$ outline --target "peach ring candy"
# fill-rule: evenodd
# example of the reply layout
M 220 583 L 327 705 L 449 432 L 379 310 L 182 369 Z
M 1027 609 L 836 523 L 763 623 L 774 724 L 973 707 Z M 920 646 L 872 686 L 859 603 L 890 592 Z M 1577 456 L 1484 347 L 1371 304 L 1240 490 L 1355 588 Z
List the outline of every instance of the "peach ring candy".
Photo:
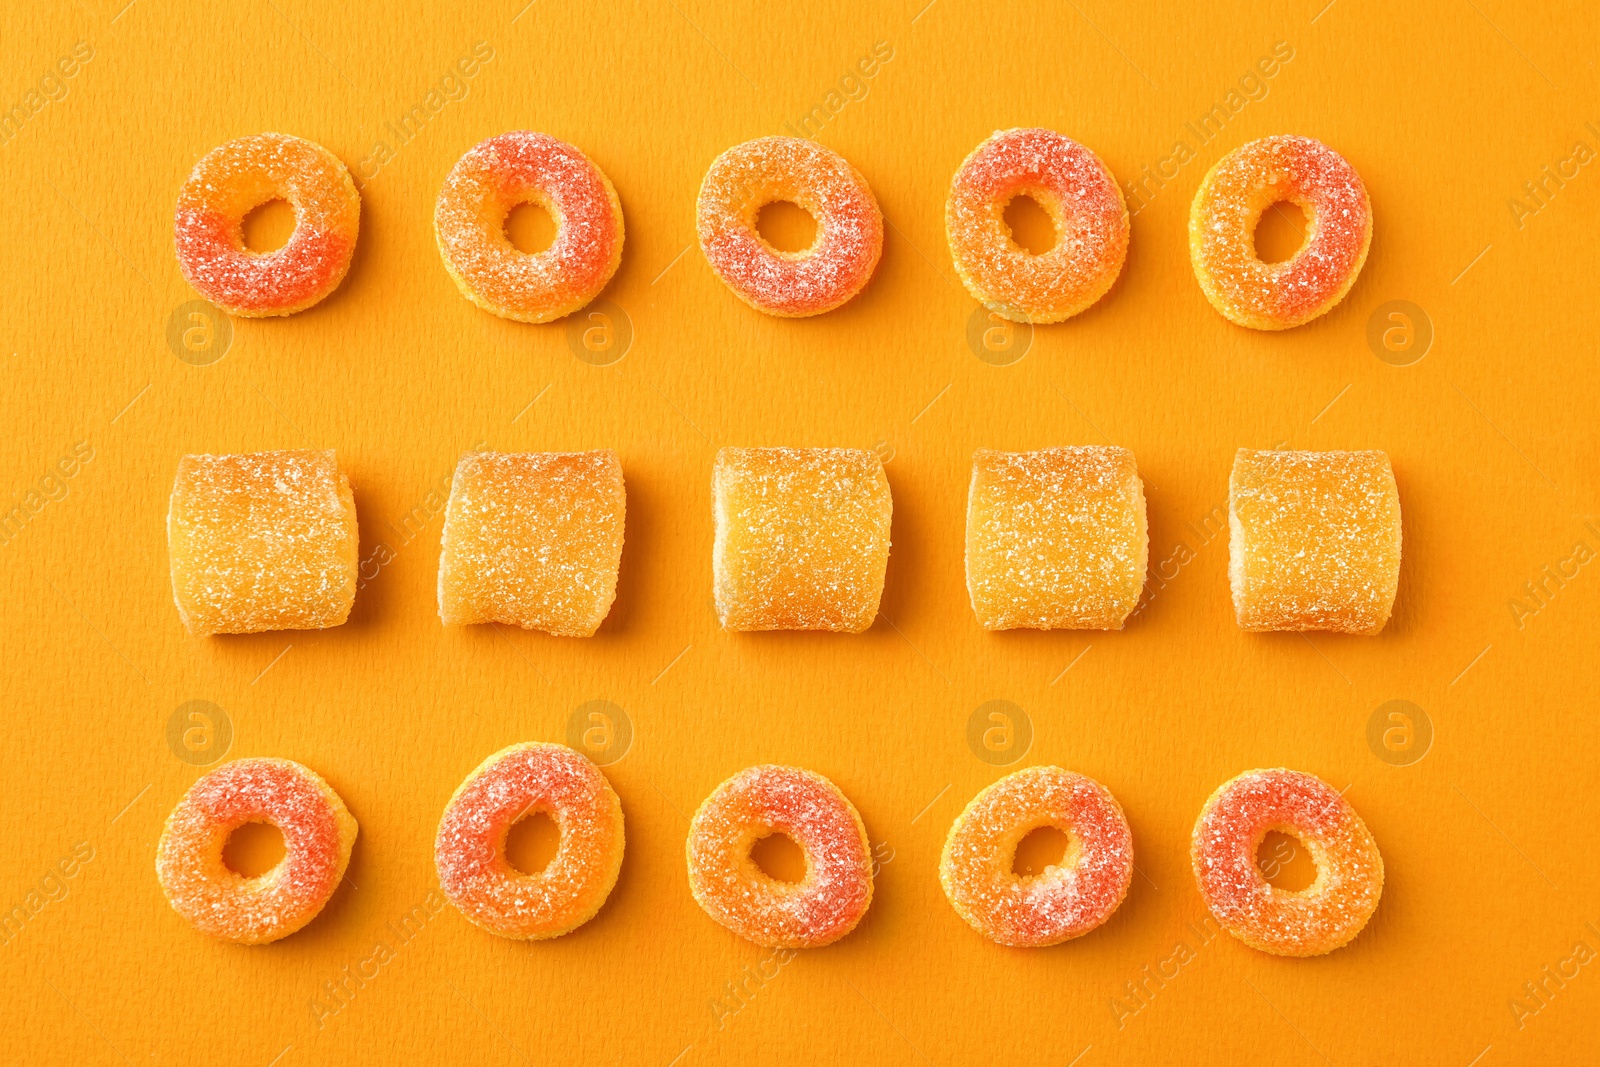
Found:
M 695 899 L 713 919 L 740 936 L 765 947 L 805 948 L 825 946 L 852 932 L 868 909 L 874 896 L 871 846 L 861 819 L 853 805 L 827 778 L 805 769 L 764 764 L 745 769 L 719 785 L 700 806 L 691 821 L 686 848 L 690 887 Z M 806 874 L 797 884 L 769 877 L 751 857 L 751 850 L 764 836 L 786 834 L 804 853 Z
M 999 944 L 1020 947 L 1045 947 L 1084 935 L 1104 923 L 1125 899 L 1133 874 L 1132 834 L 1120 805 L 1106 788 L 1091 778 L 1053 766 L 1027 768 L 1002 778 L 979 793 L 953 822 L 944 846 L 940 868 L 941 885 L 952 906 L 975 930 Z M 1062 859 L 1036 876 L 1021 876 L 1012 869 L 1017 846 L 1030 832 L 1052 826 L 1065 833 L 1068 843 Z
M 803 317 L 829 312 L 852 299 L 869 281 L 880 259 L 883 243 L 883 219 L 868 183 L 842 156 L 812 141 L 789 137 L 764 137 L 735 146 L 718 155 L 706 174 L 698 196 L 697 226 L 700 245 L 715 274 L 742 300 L 757 310 L 778 317 Z M 756 230 L 756 218 L 762 207 L 777 201 L 792 202 L 813 216 L 817 229 L 815 241 L 809 249 L 790 253 L 773 247 Z
M 619 799 L 600 769 L 584 756 L 561 744 L 524 743 L 510 746 L 487 758 L 454 792 L 441 819 L 435 842 L 435 862 L 444 894 L 469 921 L 501 937 L 520 940 L 547 939 L 566 934 L 590 920 L 601 908 L 617 880 L 624 853 L 624 820 Z M 511 827 L 523 817 L 547 813 L 561 834 L 556 854 L 542 871 L 530 875 L 513 868 L 505 856 L 505 842 Z
M 606 616 L 614 600 L 624 536 L 626 497 L 621 461 L 611 449 L 574 453 L 467 453 L 458 464 L 445 514 L 438 580 L 439 613 L 444 625 L 503 623 L 563 636 L 592 636 Z
M 175 251 L 183 276 L 206 299 L 228 313 L 244 317 L 287 316 L 318 303 L 337 288 L 349 269 L 359 230 L 360 199 L 350 173 L 339 159 L 317 143 L 281 133 L 266 133 L 235 139 L 206 153 L 179 191 L 175 221 Z M 251 210 L 274 199 L 287 201 L 296 213 L 296 227 L 284 247 L 265 253 L 252 252 L 243 244 L 242 221 Z
M 1148 549 L 1145 497 L 1132 452 L 1120 447 L 1072 446 L 1017 453 L 979 450 L 974 455 L 968 503 L 966 554 L 967 587 L 974 612 L 984 629 L 1119 629 L 1137 605 L 1146 580 Z
M 1314 775 L 1283 768 L 1251 770 L 1224 783 L 1208 798 L 1192 832 L 1191 857 L 1200 892 L 1208 909 L 1230 934 L 1256 949 L 1277 955 L 1302 957 L 1324 954 L 1345 945 L 1361 931 L 1379 903 L 1384 881 L 1383 859 L 1367 827 L 1342 794 Z M 1271 886 L 1256 863 L 1257 851 L 1267 832 L 1290 834 L 1303 844 L 1316 868 L 1315 880 L 1305 890 L 1289 891 Z
M 1380 633 L 1389 618 L 1397 595 L 1402 545 L 1401 508 L 1388 455 L 1381 451 L 1257 451 L 1239 449 L 1230 478 L 1230 581 L 1238 625 L 1246 631 L 1320 630 L 1369 635 Z
M 170 501 L 167 528 L 173 596 L 181 619 L 190 633 L 200 635 L 334 627 L 346 622 L 356 593 L 358 531 L 352 491 L 332 451 L 292 450 L 230 455 L 189 455 L 181 457 Z
M 249 758 L 229 762 L 197 780 L 167 818 L 157 849 L 156 869 L 161 888 L 172 908 L 201 933 L 243 944 L 261 944 L 281 939 L 301 929 L 321 911 L 343 878 L 359 825 L 330 785 L 310 769 L 287 759 Z M 274 868 L 256 877 L 244 877 L 226 867 L 222 851 L 236 828 L 254 822 L 271 824 L 281 832 L 286 854 Z
M 888 559 L 892 510 L 891 490 L 878 455 L 865 449 L 723 448 L 716 457 L 713 478 L 715 537 L 713 552 L 714 603 L 722 626 L 729 631 L 792 630 L 865 631 L 877 616 Z
M 1091 150 L 1055 132 L 1035 127 L 997 131 L 967 156 L 953 177 L 945 211 L 946 233 L 956 271 L 969 292 L 992 311 L 1014 322 L 1057 323 L 1088 309 L 1109 290 L 1121 272 L 1129 241 L 1129 218 L 1124 198 L 1111 172 Z M 1008 204 L 1019 195 L 1033 198 L 1055 223 L 1057 242 L 1047 251 L 1036 255 L 1017 244 L 1003 216 Z
M 439 194 L 434 215 L 436 240 L 447 271 L 468 300 L 496 316 L 535 324 L 561 318 L 587 305 L 602 291 L 620 266 L 625 226 L 618 196 L 606 175 L 577 148 L 542 133 L 518 131 L 493 136 L 470 149 L 452 168 Z M 557 225 L 555 241 L 543 251 L 525 254 L 512 244 L 503 227 L 511 209 L 529 202 L 545 209 Z
M 1205 176 L 1192 204 L 1189 219 L 1190 254 L 1195 275 L 1208 300 L 1219 313 L 1236 324 L 1260 330 L 1280 330 L 1300 325 L 1327 313 L 1345 297 L 1364 265 L 1372 234 L 1372 212 L 1367 192 L 1356 170 L 1332 149 L 1309 137 L 1275 136 L 1252 141 L 1220 160 Z M 1306 239 L 1297 253 L 1282 263 L 1264 263 L 1255 252 L 1255 230 L 1263 212 L 1277 202 L 1290 202 L 1301 208 L 1307 219 Z

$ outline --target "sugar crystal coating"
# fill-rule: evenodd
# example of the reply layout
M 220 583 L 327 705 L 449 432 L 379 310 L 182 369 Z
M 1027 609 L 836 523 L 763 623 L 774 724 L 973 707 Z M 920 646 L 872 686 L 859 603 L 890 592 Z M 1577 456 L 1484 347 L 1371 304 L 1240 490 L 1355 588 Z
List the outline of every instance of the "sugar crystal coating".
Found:
M 1340 792 L 1313 775 L 1284 768 L 1252 770 L 1227 781 L 1208 798 L 1191 836 L 1191 861 L 1203 900 L 1220 924 L 1234 936 L 1260 951 L 1286 956 L 1317 956 L 1345 945 L 1359 933 L 1377 907 L 1384 883 L 1383 860 L 1368 828 Z M 1311 886 L 1299 891 L 1280 890 L 1267 881 L 1256 861 L 1258 847 L 1270 830 L 1295 836 L 1307 849 L 1318 872 Z
M 1118 629 L 1137 604 L 1146 579 L 1148 544 L 1145 501 L 1133 454 L 1121 447 L 1073 446 L 1018 453 L 978 450 L 974 456 L 967 515 L 966 567 L 969 598 L 981 625 L 988 629 Z
M 445 625 L 499 622 L 564 636 L 591 636 L 607 615 L 615 595 L 624 536 L 626 493 L 620 461 L 611 449 L 574 453 L 467 453 L 458 464 L 444 520 L 438 586 L 439 612 Z
M 890 545 L 892 499 L 881 461 L 872 451 L 850 449 L 724 448 L 716 456 L 713 485 L 716 536 L 713 552 L 714 597 L 721 624 L 729 631 L 792 629 L 860 632 L 872 625 L 880 602 Z
M 1126 897 L 1133 874 L 1132 834 L 1120 805 L 1108 790 L 1093 779 L 1055 767 L 1031 767 L 1004 777 L 977 794 L 951 826 L 942 854 L 939 880 L 957 913 L 983 935 L 1003 945 L 1026 947 L 1050 946 L 1085 934 L 1105 922 Z M 1017 846 L 1030 832 L 1050 825 L 1064 832 L 1069 842 L 1061 861 L 1035 876 L 1021 876 L 1012 871 Z
M 1372 216 L 1369 197 L 1358 173 L 1340 155 L 1314 139 L 1296 136 L 1273 136 L 1250 142 L 1221 159 L 1204 178 L 1192 204 L 1189 219 L 1189 239 L 1192 265 L 1202 290 L 1219 313 L 1238 325 L 1265 330 L 1285 329 L 1308 322 L 1335 307 L 1353 285 L 1365 261 L 1371 240 Z M 1286 261 L 1268 264 L 1259 259 L 1255 250 L 1255 229 L 1263 212 L 1280 200 L 1297 204 L 1307 216 L 1307 234 L 1302 248 Z
M 193 634 L 246 633 L 286 629 L 316 629 L 340 625 L 347 619 L 355 597 L 358 537 L 353 495 L 332 451 L 292 450 L 232 455 L 189 455 L 180 458 L 169 507 L 167 530 L 174 599 L 184 625 Z
M 825 946 L 853 931 L 870 906 L 873 894 L 871 846 L 859 814 L 847 798 L 825 776 L 794 767 L 765 765 L 747 768 L 722 783 L 699 807 L 691 822 L 686 848 L 690 886 L 695 899 L 712 918 L 740 936 L 764 946 L 797 948 Z M 805 854 L 806 876 L 796 884 L 768 877 L 749 855 L 759 839 L 776 833 L 788 835 Z
M 1239 626 L 1248 631 L 1320 630 L 1369 635 L 1380 633 L 1391 614 L 1398 587 L 1402 542 L 1400 503 L 1390 461 L 1383 451 L 1258 451 L 1239 449 L 1230 480 L 1230 583 Z
M 434 216 L 436 240 L 447 271 L 469 301 L 503 318 L 536 323 L 560 318 L 585 306 L 598 295 L 619 267 L 624 239 L 624 221 L 616 191 L 605 174 L 576 147 L 539 132 L 515 131 L 488 138 L 465 153 L 447 176 L 437 200 Z M 538 204 L 547 211 L 558 228 L 554 242 L 541 252 L 523 253 L 505 236 L 504 223 L 511 210 L 524 203 Z
M 198 163 L 180 191 L 175 214 L 175 250 L 183 275 L 202 296 L 231 314 L 247 317 L 287 315 L 314 305 L 338 287 L 348 270 L 359 231 L 360 200 L 352 178 L 342 162 L 319 144 L 285 134 L 266 133 L 235 139 L 208 152 Z M 296 213 L 296 227 L 284 247 L 265 253 L 252 252 L 243 244 L 242 221 L 251 210 L 275 198 L 287 201 Z
M 455 791 L 441 819 L 435 842 L 435 862 L 444 894 L 470 921 L 500 936 L 515 939 L 544 939 L 566 934 L 597 914 L 617 880 L 625 848 L 624 820 L 619 799 L 600 769 L 578 752 L 558 744 L 524 743 L 507 747 L 485 760 Z M 540 813 L 549 814 L 561 835 L 556 854 L 542 871 L 530 875 L 513 868 L 505 856 L 505 841 L 512 826 L 522 818 Z
M 342 880 L 359 827 L 340 798 L 324 780 L 304 766 L 285 759 L 251 758 L 232 761 L 199 778 L 169 815 L 158 844 L 156 866 L 159 883 L 173 909 L 200 932 L 229 941 L 255 945 L 277 940 L 302 928 L 318 914 Z M 285 855 L 278 865 L 257 877 L 244 877 L 225 866 L 222 852 L 232 831 L 249 822 L 271 823 L 283 836 Z
M 742 300 L 758 310 L 779 317 L 803 317 L 831 311 L 854 297 L 869 281 L 882 253 L 884 222 L 870 187 L 842 156 L 812 141 L 789 137 L 764 137 L 732 147 L 716 158 L 704 178 L 697 202 L 697 227 L 700 246 L 715 273 Z M 793 202 L 812 216 L 818 229 L 813 247 L 789 253 L 771 246 L 756 230 L 756 218 L 762 206 L 779 201 Z
M 1091 150 L 1053 131 L 1033 127 L 996 131 L 968 155 L 953 177 L 945 211 L 947 238 L 957 272 L 969 292 L 997 314 L 1016 322 L 1050 323 L 1064 320 L 1088 308 L 1109 290 L 1122 269 L 1129 241 L 1129 217 L 1121 191 L 1109 170 Z M 1008 204 L 1019 195 L 1031 197 L 1053 218 L 1057 234 L 1056 244 L 1037 256 L 1018 245 L 1003 217 Z

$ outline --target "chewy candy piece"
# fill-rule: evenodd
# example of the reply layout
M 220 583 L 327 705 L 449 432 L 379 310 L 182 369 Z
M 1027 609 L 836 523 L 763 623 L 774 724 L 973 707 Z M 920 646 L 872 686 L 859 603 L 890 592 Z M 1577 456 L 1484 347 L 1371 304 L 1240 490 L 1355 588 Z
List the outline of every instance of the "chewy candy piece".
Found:
M 158 844 L 156 866 L 159 883 L 171 906 L 197 930 L 213 937 L 242 944 L 262 944 L 281 939 L 305 926 L 319 913 L 342 881 L 358 831 L 358 824 L 334 789 L 314 772 L 290 759 L 248 758 L 230 762 L 198 779 L 169 815 Z M 286 854 L 277 866 L 257 877 L 245 877 L 227 868 L 222 854 L 232 832 L 250 821 L 274 825 L 282 835 Z
M 619 799 L 600 769 L 581 754 L 563 745 L 530 742 L 508 746 L 485 760 L 455 791 L 441 820 L 435 840 L 435 861 L 442 891 L 469 921 L 502 937 L 523 940 L 558 937 L 586 923 L 600 910 L 618 878 L 625 847 L 624 819 Z M 509 831 L 522 817 L 547 812 L 559 829 L 559 847 L 547 866 L 533 875 L 516 870 L 504 855 Z
M 1390 618 L 1398 584 L 1402 542 L 1400 503 L 1390 461 L 1383 451 L 1257 451 L 1242 449 L 1237 453 L 1230 481 L 1230 584 L 1239 627 L 1248 631 L 1332 631 L 1375 636 Z
M 717 157 L 704 177 L 697 203 L 697 231 L 702 250 L 715 273 L 739 298 L 757 310 L 777 317 L 805 317 L 833 310 L 852 299 L 869 281 L 882 254 L 884 225 L 876 199 L 864 178 L 839 154 L 803 137 L 763 137 L 732 147 Z M 792 201 L 817 220 L 816 239 L 810 248 L 795 252 L 778 251 L 755 228 L 760 208 L 777 201 Z
M 855 929 L 872 904 L 875 863 L 871 843 L 857 809 L 828 778 L 806 769 L 770 764 L 747 768 L 721 783 L 694 813 L 685 846 L 691 894 L 710 917 L 736 934 L 765 947 L 808 948 L 830 945 Z M 761 839 L 776 833 L 788 836 L 805 854 L 806 875 L 798 884 L 769 877 L 750 856 L 751 850 Z
M 561 636 L 591 636 L 604 620 L 614 599 L 624 536 L 626 497 L 622 467 L 614 450 L 571 453 L 467 453 L 458 464 L 445 516 L 438 583 L 439 616 L 446 625 L 500 622 Z
M 287 629 L 320 629 L 344 624 L 352 607 L 356 589 L 358 527 L 352 492 L 333 451 L 288 450 L 234 455 L 186 455 L 180 459 L 169 508 L 168 541 L 174 599 L 184 625 L 192 634 L 247 633 Z
M 1121 447 L 1073 446 L 1018 453 L 979 450 L 974 456 L 968 506 L 966 557 L 968 591 L 975 614 L 985 629 L 1119 629 L 1137 604 L 1146 579 L 1148 544 L 1145 500 L 1133 453 Z
M 716 457 L 713 479 L 715 538 L 713 553 L 714 599 L 720 622 L 728 631 L 823 630 L 857 633 L 869 628 L 877 614 L 889 552 L 892 503 L 890 488 L 878 455 L 865 449 L 723 448 Z
M 1285 768 L 1249 770 L 1222 784 L 1206 801 L 1191 835 L 1191 862 L 1204 903 L 1225 930 L 1254 949 L 1279 956 L 1306 957 L 1328 953 L 1348 943 L 1362 930 L 1377 907 L 1384 885 L 1384 864 L 1375 840 L 1359 815 L 1341 793 L 1314 775 Z M 1275 830 L 1295 836 L 1318 868 L 1313 884 L 1300 891 L 1281 890 L 1267 882 L 1257 861 L 1257 850 L 1267 832 Z
M 947 836 L 940 865 L 940 881 L 953 907 L 975 930 L 999 944 L 1021 947 L 1046 947 L 1086 934 L 1107 921 L 1126 897 L 1134 871 L 1132 834 L 1120 804 L 1104 786 L 1089 777 L 1056 767 L 1036 766 L 1006 776 L 980 792 L 955 820 Z M 1021 876 L 1012 869 L 1017 847 L 1029 833 L 1046 825 L 1063 831 L 1071 842 L 1060 860 L 1036 876 Z
M 350 265 L 359 231 L 360 199 L 352 177 L 342 162 L 325 148 L 313 142 L 280 133 L 266 133 L 235 139 L 206 153 L 181 189 L 175 216 L 174 245 L 182 274 L 204 298 L 231 314 L 246 317 L 286 316 L 315 305 L 338 287 Z M 296 226 L 286 245 L 267 253 L 252 252 L 243 244 L 242 221 L 251 210 L 274 199 L 284 199 L 295 209 Z

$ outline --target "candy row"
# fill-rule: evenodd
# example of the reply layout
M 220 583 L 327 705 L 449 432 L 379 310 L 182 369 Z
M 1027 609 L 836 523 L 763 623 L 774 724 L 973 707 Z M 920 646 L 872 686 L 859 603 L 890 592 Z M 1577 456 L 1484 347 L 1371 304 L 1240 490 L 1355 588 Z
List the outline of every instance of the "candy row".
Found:
M 625 838 L 622 805 L 602 770 L 580 753 L 557 744 L 525 743 L 502 749 L 473 771 L 452 796 L 438 826 L 433 856 L 443 894 L 469 921 L 501 937 L 528 941 L 565 935 L 595 917 L 613 888 L 622 864 Z M 318 775 L 294 761 L 253 757 L 229 763 L 197 780 L 169 815 L 158 846 L 157 875 L 170 905 L 198 931 L 226 940 L 254 945 L 285 938 L 316 918 L 344 876 L 358 827 L 339 795 Z M 1281 956 L 1316 956 L 1343 946 L 1359 933 L 1377 907 L 1384 883 L 1383 859 L 1366 825 L 1341 793 L 1311 774 L 1280 768 L 1249 771 L 1221 785 L 1204 804 L 1191 835 L 1191 859 L 1201 897 L 1222 928 L 1254 948 Z M 691 819 L 686 849 L 690 892 L 712 920 L 762 946 L 789 949 L 825 947 L 855 930 L 872 902 L 877 861 L 861 816 L 827 777 L 795 767 L 762 764 L 739 772 L 713 790 Z M 938 875 L 951 906 L 979 933 L 1001 945 L 1044 948 L 1084 935 L 1107 921 L 1127 897 L 1134 869 L 1132 831 L 1116 797 L 1092 777 L 1038 765 L 1009 775 L 981 791 L 953 822 L 945 841 Z M 1289 832 L 1302 840 L 1319 871 L 1309 889 L 1292 892 L 1271 886 L 1256 861 L 1256 850 L 1268 831 Z M 284 836 L 285 856 L 276 868 L 250 879 L 232 872 L 222 857 L 229 835 L 247 822 L 272 823 Z M 532 814 L 548 814 L 561 835 L 554 856 L 538 872 L 519 871 L 505 854 L 512 826 Z M 1044 826 L 1061 831 L 1071 843 L 1060 859 L 1032 877 L 1014 872 L 1018 843 Z M 785 835 L 804 855 L 804 874 L 795 883 L 768 875 L 752 854 L 760 840 Z
M 167 521 L 173 595 L 187 630 L 202 635 L 332 627 L 346 621 L 359 588 L 393 558 L 385 542 L 359 560 L 357 518 L 350 486 L 332 451 L 304 450 L 180 458 Z M 1140 602 L 1147 584 L 1149 545 L 1144 489 L 1131 451 L 1111 446 L 1070 446 L 1023 452 L 978 451 L 973 458 L 966 519 L 966 581 L 972 608 L 984 629 L 1120 629 Z M 790 630 L 865 631 L 877 617 L 890 549 L 893 499 L 880 457 L 872 451 L 828 448 L 723 448 L 713 469 L 713 595 L 718 618 L 727 631 Z M 501 623 L 563 636 L 591 636 L 605 619 L 615 596 L 624 538 L 626 497 L 622 466 L 615 451 L 571 453 L 467 453 L 456 468 L 445 511 L 438 576 L 438 610 L 444 625 Z M 1244 630 L 1322 630 L 1371 635 L 1381 632 L 1393 609 L 1401 557 L 1401 511 L 1390 460 L 1383 451 L 1240 451 L 1235 456 L 1229 489 L 1230 581 L 1238 625 Z
M 1128 208 L 1115 177 L 1093 151 L 1050 129 L 999 130 L 969 153 L 952 178 L 945 209 L 946 238 L 956 272 L 969 292 L 998 315 L 1017 322 L 1055 323 L 1084 311 L 1108 292 L 1123 268 L 1130 232 Z M 608 177 L 576 147 L 544 134 L 517 130 L 489 138 L 466 152 L 446 177 L 435 207 L 434 229 L 443 264 L 465 297 L 491 313 L 520 322 L 545 322 L 573 313 L 597 297 L 620 267 L 625 228 L 620 200 Z M 1247 327 L 1274 331 L 1300 325 L 1326 313 L 1347 294 L 1365 262 L 1372 234 L 1371 204 L 1360 176 L 1338 153 L 1310 137 L 1272 136 L 1248 143 L 1223 158 L 1205 175 L 1191 206 L 1188 224 L 1192 268 L 1207 299 L 1226 319 Z M 265 133 L 228 142 L 203 156 L 180 191 L 175 216 L 175 248 L 182 273 L 202 296 L 233 315 L 285 316 L 312 306 L 337 288 L 348 270 L 359 231 L 360 197 L 345 165 L 320 145 L 287 134 Z M 766 314 L 798 318 L 832 311 L 864 289 L 882 256 L 885 221 L 867 181 L 840 154 L 804 138 L 764 137 L 732 147 L 713 160 L 699 191 L 696 220 L 699 244 L 713 271 L 740 299 Z M 1284 263 L 1264 263 L 1255 250 L 1255 228 L 1264 211 L 1279 201 L 1297 204 L 1311 220 L 1303 247 Z M 242 239 L 243 218 L 258 205 L 276 199 L 287 201 L 296 211 L 296 228 L 284 248 L 252 253 Z M 792 201 L 812 217 L 817 231 L 809 247 L 792 252 L 774 247 L 758 230 L 757 217 L 764 205 Z M 1017 243 L 1004 215 L 1016 197 L 1031 198 L 1051 217 L 1054 245 L 1037 254 Z M 522 252 L 504 228 L 512 209 L 530 203 L 546 209 L 556 224 L 555 241 L 543 251 Z

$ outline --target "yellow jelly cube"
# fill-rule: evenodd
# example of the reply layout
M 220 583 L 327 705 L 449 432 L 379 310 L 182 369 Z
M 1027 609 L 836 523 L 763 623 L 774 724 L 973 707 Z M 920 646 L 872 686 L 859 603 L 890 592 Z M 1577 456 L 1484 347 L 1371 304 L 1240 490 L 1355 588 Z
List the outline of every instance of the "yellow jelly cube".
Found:
M 976 616 L 985 629 L 1119 629 L 1138 602 L 1146 579 L 1148 544 L 1145 500 L 1133 453 L 1121 447 L 1073 446 L 1017 453 L 982 450 L 975 452 L 968 500 L 966 562 L 968 592 Z
M 1370 635 L 1380 632 L 1390 616 L 1397 591 L 1402 541 L 1400 504 L 1389 458 L 1383 451 L 1258 451 L 1239 449 L 1230 478 L 1230 584 L 1239 627 L 1248 631 L 1321 630 Z
M 892 497 L 879 456 L 863 449 L 723 448 L 716 457 L 713 479 L 715 538 L 713 553 L 714 599 L 721 624 L 729 631 L 794 629 L 860 632 L 871 626 L 879 607 L 890 545 Z
M 614 600 L 624 536 L 626 497 L 622 467 L 614 450 L 572 453 L 467 453 L 457 467 L 445 516 L 438 583 L 439 614 L 446 625 L 500 622 L 561 636 L 590 636 L 599 628 Z
M 234 455 L 187 455 L 180 458 L 168 515 L 169 558 L 174 598 L 183 623 L 192 634 L 247 633 L 273 630 L 326 628 L 346 622 L 356 591 L 358 532 L 352 492 L 333 451 L 293 450 Z

